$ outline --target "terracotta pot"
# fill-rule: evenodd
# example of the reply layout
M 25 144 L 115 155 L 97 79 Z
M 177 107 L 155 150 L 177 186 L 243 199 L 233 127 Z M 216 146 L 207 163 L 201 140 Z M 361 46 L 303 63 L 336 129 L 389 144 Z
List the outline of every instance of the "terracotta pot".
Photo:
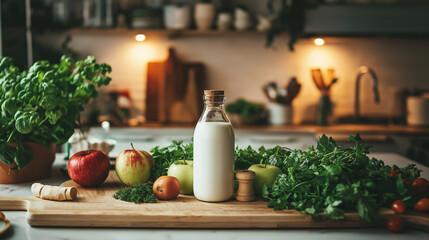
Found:
M 32 161 L 20 170 L 9 171 L 9 169 L 16 166 L 16 164 L 8 165 L 0 162 L 0 184 L 12 183 L 16 183 L 27 182 L 45 178 L 49 176 L 51 171 L 52 165 L 55 159 L 56 145 L 55 143 L 51 144 L 48 149 L 43 145 L 39 143 L 27 142 L 23 142 L 23 146 L 29 149 L 33 152 L 33 157 Z

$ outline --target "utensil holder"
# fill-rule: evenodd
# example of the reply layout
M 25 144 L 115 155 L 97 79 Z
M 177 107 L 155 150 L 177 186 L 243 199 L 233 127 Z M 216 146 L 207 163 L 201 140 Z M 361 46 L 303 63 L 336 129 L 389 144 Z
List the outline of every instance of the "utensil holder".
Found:
M 274 103 L 269 103 L 268 106 L 268 114 L 269 123 L 272 125 L 292 125 L 293 111 L 292 105 L 288 104 Z

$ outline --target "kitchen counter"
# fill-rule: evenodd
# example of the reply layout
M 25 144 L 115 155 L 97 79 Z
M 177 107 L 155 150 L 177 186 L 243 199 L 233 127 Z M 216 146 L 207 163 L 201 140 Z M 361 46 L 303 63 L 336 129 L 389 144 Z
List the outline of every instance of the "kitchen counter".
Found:
M 14 231 L 6 235 L 6 239 L 42 239 L 46 240 L 55 239 L 89 239 L 93 240 L 102 239 L 155 239 L 159 240 L 168 239 L 224 239 L 222 240 L 235 239 L 257 240 L 264 239 L 312 239 L 312 238 L 332 240 L 339 239 L 360 239 L 364 238 L 371 239 L 429 239 L 429 233 L 412 230 L 406 230 L 400 234 L 394 234 L 387 231 L 387 229 L 381 228 L 345 229 L 293 229 L 271 230 L 270 229 L 258 230 L 247 229 L 241 230 L 237 229 L 233 230 L 213 229 L 135 229 L 111 228 L 77 228 L 45 227 L 32 227 L 26 223 L 25 211 L 4 211 L 6 218 L 10 220 Z M 21 184 L 0 184 L 0 196 L 31 196 L 30 187 L 31 183 L 25 183 Z M 57 154 L 56 160 L 53 167 L 52 176 L 47 179 L 40 181 L 46 184 L 58 185 L 67 179 L 59 170 L 65 163 L 63 154 Z M 399 155 L 390 153 L 378 153 L 371 156 L 384 160 L 388 164 L 395 164 L 399 166 L 404 166 L 411 161 Z M 429 168 L 421 165 L 417 164 L 418 168 L 423 170 L 422 176 L 429 179 Z
M 364 134 L 394 134 L 417 135 L 429 135 L 429 126 L 422 127 L 402 125 L 382 125 L 338 124 L 333 125 L 326 126 L 312 125 L 298 125 L 276 126 L 265 125 L 245 126 L 234 126 L 234 129 L 239 129 L 256 130 L 272 132 L 295 132 L 324 133 L 338 133 L 353 134 L 358 132 Z M 151 123 L 146 123 L 137 127 L 148 128 L 195 128 L 195 124 L 173 124 Z

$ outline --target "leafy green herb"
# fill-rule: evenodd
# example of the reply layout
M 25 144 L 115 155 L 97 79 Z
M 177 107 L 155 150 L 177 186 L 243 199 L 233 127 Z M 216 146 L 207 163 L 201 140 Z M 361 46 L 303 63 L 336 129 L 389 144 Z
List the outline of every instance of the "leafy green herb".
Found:
M 379 207 L 389 207 L 393 201 L 400 199 L 411 205 L 415 202 L 410 185 L 404 183 L 401 178 L 414 179 L 420 176 L 420 171 L 412 164 L 402 168 L 395 166 L 386 166 L 383 161 L 367 157 L 370 147 L 361 144 L 360 135 L 352 136 L 348 139 L 356 144 L 350 148 L 338 146 L 334 140 L 323 135 L 319 140 L 316 146 L 309 147 L 307 151 L 293 150 L 279 146 L 269 149 L 262 147 L 256 150 L 250 147 L 243 149 L 235 148 L 235 170 L 248 169 L 251 165 L 264 163 L 266 159 L 269 164 L 279 167 L 283 173 L 279 175 L 272 186 L 265 185 L 263 189 L 263 198 L 268 202 L 268 206 L 277 210 L 286 209 L 295 209 L 304 214 L 309 214 L 316 218 L 322 213 L 330 219 L 343 219 L 346 211 L 357 211 L 360 217 L 367 221 L 371 221 L 375 219 Z M 166 174 L 171 164 L 178 160 L 193 160 L 193 143 L 185 145 L 181 142 L 174 141 L 169 147 L 161 148 L 157 147 L 151 150 L 155 163 L 151 175 L 152 180 Z M 397 171 L 401 175 L 397 177 L 389 177 L 391 170 Z
M 319 213 L 324 213 L 326 217 L 333 219 L 343 219 L 345 211 L 357 211 L 360 217 L 367 221 L 374 221 L 379 207 L 387 207 L 394 201 L 400 199 L 406 201 L 412 199 L 411 186 L 403 183 L 401 175 L 397 178 L 389 176 L 390 171 L 395 167 L 385 166 L 383 161 L 368 157 L 369 147 L 361 144 L 359 135 L 352 136 L 348 139 L 354 142 L 355 146 L 348 148 L 338 146 L 334 140 L 323 135 L 319 140 L 316 148 L 313 146 L 309 147 L 308 151 L 292 150 L 281 156 L 277 156 L 275 161 L 268 161 L 282 169 L 283 173 L 278 176 L 273 186 L 265 186 L 263 190 L 263 198 L 268 202 L 268 206 L 277 210 L 284 209 L 295 209 L 303 213 L 317 217 Z M 420 173 L 413 164 L 399 170 L 403 175 L 418 177 Z
M 0 161 L 8 165 L 16 163 L 17 169 L 21 169 L 32 160 L 32 152 L 22 146 L 22 142 L 26 141 L 37 142 L 47 146 L 52 143 L 61 144 L 65 143 L 72 134 L 75 128 L 80 126 L 79 119 L 83 106 L 92 98 L 97 96 L 96 88 L 108 84 L 112 80 L 105 75 L 111 72 L 111 67 L 105 63 L 97 64 L 95 58 L 91 56 L 82 61 L 78 61 L 73 65 L 70 58 L 63 56 L 58 64 L 52 64 L 47 61 L 38 61 L 27 70 L 21 72 L 12 62 L 12 58 L 6 57 L 0 59 L 0 104 L 1 108 L 0 115 Z
M 152 186 L 146 183 L 142 184 L 139 184 L 135 186 L 131 187 L 127 187 L 117 191 L 113 196 L 116 200 L 117 199 L 129 202 L 140 203 L 156 203 L 156 198 L 153 192 L 152 187 Z
M 193 143 L 183 144 L 183 141 L 173 141 L 171 145 L 163 148 L 157 147 L 150 150 L 155 163 L 151 171 L 151 181 L 154 181 L 161 176 L 167 175 L 168 169 L 173 163 L 179 160 L 193 160 Z M 278 146 L 271 149 L 266 149 L 262 147 L 257 151 L 249 147 L 245 149 L 240 149 L 237 147 L 235 151 L 235 171 L 247 169 L 254 164 L 264 163 L 266 158 L 268 158 L 271 165 L 276 163 L 276 162 L 281 160 L 281 156 L 285 155 L 290 149 Z
M 161 148 L 157 146 L 150 151 L 154 160 L 155 164 L 151 171 L 151 181 L 155 182 L 154 181 L 161 176 L 167 175 L 168 169 L 175 161 L 180 160 L 193 160 L 193 144 L 191 143 L 186 145 L 181 141 L 173 141 L 171 145 L 167 147 Z

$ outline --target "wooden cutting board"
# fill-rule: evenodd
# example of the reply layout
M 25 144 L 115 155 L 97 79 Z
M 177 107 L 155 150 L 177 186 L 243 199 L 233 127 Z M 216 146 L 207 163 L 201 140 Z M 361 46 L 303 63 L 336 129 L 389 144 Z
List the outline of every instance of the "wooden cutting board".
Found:
M 168 58 L 164 61 L 160 62 L 148 62 L 147 67 L 147 80 L 145 104 L 146 108 L 145 114 L 147 122 L 176 123 L 196 123 L 203 108 L 202 101 L 205 78 L 205 68 L 203 63 L 199 62 L 186 62 L 181 60 L 174 48 L 169 48 Z
M 362 227 L 384 227 L 388 218 L 395 214 L 388 209 L 381 209 L 377 222 L 367 223 L 359 219 L 357 213 L 347 213 L 344 220 L 336 221 L 325 219 L 314 220 L 309 216 L 301 214 L 293 210 L 276 211 L 267 207 L 265 202 L 261 201 L 247 202 L 239 202 L 234 200 L 218 203 L 210 203 L 198 201 L 192 196 L 179 195 L 177 199 L 170 201 L 161 201 L 151 204 L 135 204 L 114 199 L 112 195 L 119 189 L 123 187 L 114 171 L 111 171 L 109 176 L 105 183 L 99 188 L 83 188 L 72 181 L 67 181 L 61 186 L 76 186 L 78 190 L 78 200 L 71 202 L 63 202 L 44 200 L 34 197 L 10 197 L 0 196 L 0 210 L 27 210 L 27 219 L 29 224 L 33 226 L 62 226 L 85 227 L 133 227 L 156 228 L 339 228 Z M 418 229 L 429 232 L 429 214 L 415 213 L 410 214 L 403 214 L 407 227 Z

